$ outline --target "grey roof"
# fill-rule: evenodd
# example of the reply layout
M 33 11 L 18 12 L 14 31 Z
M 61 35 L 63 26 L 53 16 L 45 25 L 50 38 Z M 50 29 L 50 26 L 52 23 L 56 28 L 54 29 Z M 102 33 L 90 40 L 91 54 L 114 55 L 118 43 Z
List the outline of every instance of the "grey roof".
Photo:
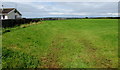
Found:
M 18 12 L 21 16 L 22 14 L 14 8 L 3 8 L 5 9 L 0 9 L 0 13 L 5 14 L 7 14 L 11 11 L 15 9 L 15 12 Z

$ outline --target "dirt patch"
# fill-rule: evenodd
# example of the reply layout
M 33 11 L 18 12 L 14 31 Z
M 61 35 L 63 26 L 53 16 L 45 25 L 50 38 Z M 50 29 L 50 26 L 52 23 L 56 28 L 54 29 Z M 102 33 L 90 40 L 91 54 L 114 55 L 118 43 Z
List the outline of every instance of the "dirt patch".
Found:
M 91 53 L 96 52 L 97 49 L 95 48 L 93 43 L 87 40 L 83 39 L 84 40 L 79 40 L 79 42 L 83 44 L 88 51 L 87 52 Z
M 24 24 L 19 27 L 24 28 L 25 28 L 32 25 L 38 24 L 42 24 L 42 22 L 39 22 L 35 23 L 37 22 L 33 22 L 29 24 Z

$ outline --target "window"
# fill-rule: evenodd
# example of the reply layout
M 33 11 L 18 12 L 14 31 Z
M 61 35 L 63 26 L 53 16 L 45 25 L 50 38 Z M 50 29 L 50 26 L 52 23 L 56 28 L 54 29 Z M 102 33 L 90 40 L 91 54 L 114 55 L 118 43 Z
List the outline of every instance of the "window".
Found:
M 5 15 L 3 15 L 3 19 L 5 19 Z
M 17 15 L 15 15 L 15 20 L 17 17 Z

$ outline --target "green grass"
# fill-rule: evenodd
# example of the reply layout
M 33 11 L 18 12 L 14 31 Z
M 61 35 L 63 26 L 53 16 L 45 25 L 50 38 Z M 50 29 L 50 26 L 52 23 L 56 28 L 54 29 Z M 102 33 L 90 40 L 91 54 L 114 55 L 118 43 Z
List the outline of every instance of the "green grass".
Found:
M 117 68 L 118 62 L 118 38 L 117 40 L 118 34 L 118 20 L 116 19 L 74 19 L 70 20 L 59 20 L 49 21 L 37 22 L 42 24 L 37 24 L 29 26 L 25 28 L 16 27 L 14 28 L 9 28 L 10 32 L 4 33 L 2 39 L 3 39 L 2 43 L 3 43 L 2 47 L 3 51 L 2 53 L 3 55 L 2 64 L 3 68 Z

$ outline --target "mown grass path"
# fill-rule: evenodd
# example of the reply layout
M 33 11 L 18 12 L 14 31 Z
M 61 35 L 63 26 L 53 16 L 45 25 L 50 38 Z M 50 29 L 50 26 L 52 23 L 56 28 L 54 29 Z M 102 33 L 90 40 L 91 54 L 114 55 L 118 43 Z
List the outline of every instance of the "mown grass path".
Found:
M 62 66 L 58 63 L 59 59 L 60 56 L 58 55 L 62 52 L 59 52 L 62 50 L 63 46 L 59 46 L 63 41 L 61 38 L 57 37 L 56 38 L 56 39 L 52 41 L 50 46 L 49 47 L 48 53 L 47 56 L 42 57 L 41 60 L 43 64 L 42 66 L 41 64 L 41 67 L 46 68 L 61 68 Z M 60 47 L 55 47 L 58 46 Z

